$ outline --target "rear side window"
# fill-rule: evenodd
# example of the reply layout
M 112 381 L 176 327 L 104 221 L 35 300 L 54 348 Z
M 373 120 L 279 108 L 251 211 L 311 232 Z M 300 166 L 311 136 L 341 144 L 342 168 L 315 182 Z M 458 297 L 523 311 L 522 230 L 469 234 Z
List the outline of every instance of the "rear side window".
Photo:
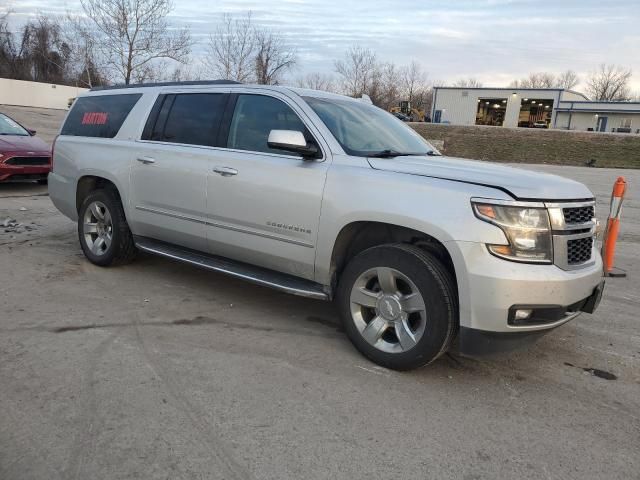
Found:
M 308 135 L 305 125 L 291 108 L 283 102 L 275 98 L 263 95 L 241 94 L 238 98 L 229 131 L 227 148 L 269 153 L 283 154 L 283 150 L 271 149 L 267 143 L 270 130 L 293 130 L 302 132 Z
M 82 97 L 75 101 L 65 123 L 62 128 L 61 135 L 109 138 L 113 138 L 118 132 L 133 107 L 143 94 L 123 94 L 121 95 L 109 95 Z
M 175 143 L 208 146 L 215 146 L 216 142 L 218 129 L 223 115 L 227 97 L 225 94 L 199 93 L 188 94 L 165 95 L 159 98 L 151 113 L 143 134 L 144 139 Z

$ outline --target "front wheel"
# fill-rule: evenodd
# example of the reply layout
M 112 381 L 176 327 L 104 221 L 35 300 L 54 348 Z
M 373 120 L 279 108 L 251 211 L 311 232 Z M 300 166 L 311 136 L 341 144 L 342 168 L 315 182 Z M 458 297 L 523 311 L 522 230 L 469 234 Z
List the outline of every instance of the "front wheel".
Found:
M 344 271 L 339 282 L 337 301 L 347 334 L 358 350 L 368 358 L 379 365 L 398 370 L 408 370 L 428 364 L 436 359 L 447 350 L 455 334 L 458 322 L 457 295 L 452 275 L 435 256 L 414 246 L 402 244 L 374 247 L 362 252 L 352 259 Z

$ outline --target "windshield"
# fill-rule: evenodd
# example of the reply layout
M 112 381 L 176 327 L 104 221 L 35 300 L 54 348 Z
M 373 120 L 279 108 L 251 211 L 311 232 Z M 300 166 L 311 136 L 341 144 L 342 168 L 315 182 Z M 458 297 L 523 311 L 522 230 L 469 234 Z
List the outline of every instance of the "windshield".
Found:
M 437 151 L 418 134 L 391 114 L 377 107 L 356 101 L 327 98 L 304 97 L 305 100 L 322 120 L 340 144 L 347 154 L 357 156 L 372 156 L 391 157 L 401 155 L 437 155 Z
M 5 115 L 0 113 L 0 135 L 10 135 L 25 136 L 29 136 L 29 134 L 26 130 L 13 120 Z

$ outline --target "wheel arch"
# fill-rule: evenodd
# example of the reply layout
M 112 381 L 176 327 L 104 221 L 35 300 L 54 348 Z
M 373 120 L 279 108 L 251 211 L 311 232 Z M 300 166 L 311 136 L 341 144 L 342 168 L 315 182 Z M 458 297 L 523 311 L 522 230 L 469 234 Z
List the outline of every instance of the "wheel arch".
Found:
M 453 257 L 444 242 L 432 235 L 425 232 L 408 227 L 391 223 L 372 221 L 354 221 L 343 226 L 337 235 L 334 243 L 330 259 L 329 272 L 329 279 L 332 291 L 334 291 L 340 276 L 349 260 L 359 253 L 371 247 L 392 243 L 404 243 L 414 245 L 436 256 L 452 275 L 456 286 L 458 285 L 457 273 Z
M 93 191 L 103 188 L 111 188 L 117 195 L 124 208 L 125 206 L 122 200 L 122 196 L 120 190 L 115 182 L 105 176 L 91 174 L 87 174 L 80 177 L 79 178 L 76 185 L 76 212 L 79 213 L 83 200 Z

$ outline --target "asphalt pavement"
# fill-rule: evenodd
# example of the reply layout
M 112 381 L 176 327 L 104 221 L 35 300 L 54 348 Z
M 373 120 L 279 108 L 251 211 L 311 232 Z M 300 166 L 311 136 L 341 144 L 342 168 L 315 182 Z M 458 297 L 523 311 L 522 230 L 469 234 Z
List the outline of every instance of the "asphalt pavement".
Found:
M 0 230 L 0 479 L 219 479 L 430 478 L 493 479 L 497 478 L 640 479 L 640 381 L 639 284 L 640 200 L 633 187 L 625 204 L 617 262 L 630 276 L 609 281 L 601 307 L 594 315 L 584 315 L 545 336 L 533 348 L 491 358 L 466 358 L 452 352 L 426 368 L 402 374 L 378 367 L 361 357 L 346 338 L 331 304 L 291 296 L 161 258 L 143 255 L 131 266 L 99 268 L 85 260 L 78 244 L 75 225 L 56 211 L 42 187 L 31 184 L 1 184 L 0 189 L 0 221 L 16 220 Z M 623 172 L 632 186 L 640 184 L 640 172 L 581 168 L 530 166 L 585 181 L 598 196 L 597 214 L 603 219 L 613 179 Z

